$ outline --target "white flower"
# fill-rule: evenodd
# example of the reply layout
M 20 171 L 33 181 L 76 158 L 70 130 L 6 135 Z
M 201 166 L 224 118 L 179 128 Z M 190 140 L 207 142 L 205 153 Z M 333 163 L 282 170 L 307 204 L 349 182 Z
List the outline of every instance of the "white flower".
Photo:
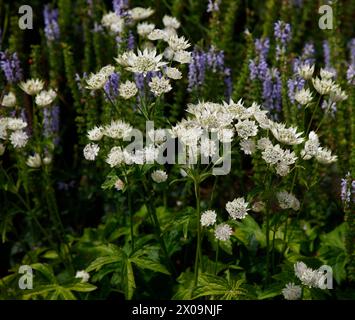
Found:
M 311 80 L 313 81 L 312 82 L 314 87 L 318 93 L 322 95 L 326 95 L 330 93 L 335 87 L 335 84 L 332 79 L 322 79 L 316 78 Z
M 100 125 L 99 127 L 95 126 L 94 128 L 88 131 L 87 136 L 91 141 L 97 141 L 101 140 L 104 134 L 104 130 Z
M 239 137 L 240 136 L 243 139 L 248 139 L 249 137 L 256 136 L 258 131 L 258 128 L 255 121 L 249 120 L 245 120 L 243 121 L 238 121 L 238 122 L 235 126 L 237 132 Z
M 3 99 L 1 103 L 1 105 L 5 106 L 6 107 L 12 107 L 16 105 L 16 97 L 14 93 L 12 92 L 7 93 L 9 94 L 4 95 Z
M 290 167 L 285 163 L 281 161 L 282 162 L 277 163 L 276 166 L 276 173 L 281 176 L 285 176 L 289 174 L 290 170 Z
M 137 26 L 137 33 L 142 36 L 145 37 L 147 36 L 154 30 L 155 26 L 154 24 L 143 22 L 144 23 L 139 23 Z
M 325 289 L 324 284 L 326 279 L 322 271 L 318 270 L 314 270 L 308 267 L 305 263 L 301 262 L 295 262 L 294 267 L 295 275 L 301 280 L 302 284 L 309 287 L 310 288 L 314 287 L 322 289 Z
M 167 67 L 165 70 L 165 72 L 166 76 L 172 79 L 177 80 L 182 78 L 182 74 L 177 68 Z
M 298 199 L 291 193 L 289 193 L 285 191 L 281 191 L 276 194 L 279 204 L 282 209 L 292 209 L 296 211 L 298 211 L 300 207 L 300 203 Z
M 124 186 L 125 186 L 124 182 L 120 179 L 118 178 L 115 183 L 114 186 L 117 191 L 123 190 Z
M 99 70 L 99 73 L 107 77 L 108 78 L 113 72 L 114 74 L 115 67 L 111 65 L 107 65 L 103 67 Z
M 304 148 L 301 152 L 301 155 L 304 160 L 308 160 L 315 156 L 317 154 L 319 147 L 319 140 L 317 134 L 313 131 L 312 130 L 309 134 L 308 140 L 305 143 Z
M 135 83 L 131 81 L 127 80 L 127 81 L 119 85 L 119 92 L 120 96 L 127 100 L 136 95 L 138 91 L 138 89 Z
M 334 71 L 327 69 L 325 69 L 321 68 L 320 71 L 320 77 L 323 79 L 331 79 L 335 77 L 336 75 Z
M 228 129 L 222 128 L 218 130 L 217 135 L 219 140 L 223 143 L 228 143 L 232 142 L 234 134 L 234 130 L 232 129 Z
M 257 148 L 261 150 L 265 150 L 265 149 L 273 146 L 272 143 L 269 138 L 263 137 L 265 138 L 260 138 L 257 142 Z
M 165 129 L 158 129 L 156 130 L 152 129 L 148 131 L 148 136 L 154 144 L 159 145 L 167 141 L 168 133 Z
M 175 52 L 183 51 L 190 47 L 192 45 L 188 43 L 188 42 L 183 36 L 181 37 L 176 36 L 178 35 L 174 35 L 170 37 L 167 40 L 169 47 Z
M 170 17 L 172 16 L 165 15 L 163 18 L 163 23 L 166 28 L 170 28 L 177 29 L 180 27 L 180 22 L 174 17 Z
M 247 211 L 249 210 L 248 206 L 248 202 L 245 202 L 244 198 L 242 197 L 234 199 L 232 202 L 227 202 L 226 207 L 227 212 L 228 212 L 232 219 L 244 219 L 247 214 L 248 214 Z
M 91 161 L 95 160 L 99 152 L 100 148 L 97 144 L 91 143 L 90 143 L 85 146 L 83 151 L 85 159 Z
M 79 271 L 77 271 L 76 274 L 75 278 L 77 278 L 81 279 L 81 282 L 84 283 L 88 282 L 88 281 L 90 277 L 89 273 L 83 270 Z
M 52 156 L 50 155 L 46 155 L 43 159 L 43 164 L 45 165 L 49 165 L 52 161 Z
M 312 78 L 314 71 L 315 67 L 314 65 L 310 66 L 309 64 L 305 64 L 305 65 L 300 66 L 297 71 L 299 75 L 303 78 L 307 80 Z
M 246 118 L 247 117 L 253 116 L 258 123 L 261 128 L 264 129 L 269 129 L 271 122 L 268 118 L 266 114 L 268 113 L 268 111 L 259 109 L 261 108 L 260 105 L 259 105 L 254 102 L 250 108 L 244 110 L 242 115 L 241 116 Z M 242 111 L 242 109 L 239 110 Z
M 124 23 L 124 19 L 123 19 L 114 12 L 109 12 L 103 16 L 101 22 L 103 26 L 109 28 L 112 32 L 116 33 L 120 33 L 123 31 Z
M 191 52 L 185 51 L 178 51 L 174 53 L 173 54 L 173 60 L 182 64 L 186 64 L 191 62 L 192 58 L 191 56 Z M 165 57 L 165 52 L 164 55 Z
M 262 153 L 262 157 L 265 161 L 267 163 L 272 165 L 276 165 L 278 162 L 282 160 L 283 155 L 283 151 L 279 145 L 278 144 L 274 146 L 271 143 L 271 145 L 266 147 Z
M 302 135 L 302 133 L 297 133 L 297 129 L 292 127 L 288 128 L 285 127 L 285 124 L 275 123 L 276 122 L 272 123 L 270 127 L 271 131 L 276 139 L 280 142 L 290 145 L 296 145 L 302 143 L 304 139 L 299 137 Z
M 168 177 L 167 173 L 165 171 L 161 170 L 157 170 L 155 171 L 151 174 L 151 176 L 152 180 L 157 183 L 161 183 L 166 181 Z
M 302 288 L 300 286 L 296 285 L 293 283 L 288 283 L 284 289 L 283 288 L 282 293 L 285 299 L 288 300 L 299 300 L 301 297 L 302 292 Z
M 26 163 L 29 167 L 34 168 L 39 168 L 41 165 L 42 161 L 40 155 L 37 153 L 36 152 L 33 156 L 29 156 L 27 159 Z
M 166 62 L 162 62 L 162 54 L 157 55 L 155 48 L 151 50 L 146 48 L 143 52 L 138 49 L 138 55 L 132 52 L 131 52 L 125 56 L 122 56 L 116 60 L 118 63 L 127 65 L 126 70 L 136 73 L 143 73 L 145 76 L 148 72 L 155 71 L 159 71 L 160 67 L 161 67 L 167 64 Z
M 262 201 L 259 201 L 255 202 L 252 206 L 252 211 L 256 212 L 260 212 L 264 210 L 265 208 L 265 203 Z
M 166 31 L 159 29 L 153 29 L 148 35 L 148 39 L 152 41 L 161 40 L 162 40 L 166 39 L 167 35 Z
M 217 147 L 215 141 L 212 140 L 205 137 L 202 137 L 200 147 L 201 156 L 202 155 L 207 158 L 209 157 L 213 157 L 216 153 L 217 151 Z
M 326 148 L 323 148 L 319 147 L 315 156 L 316 159 L 319 163 L 324 164 L 330 164 L 337 161 L 337 156 L 332 156 L 330 150 Z
M 340 87 L 336 86 L 331 90 L 330 95 L 330 97 L 329 97 L 332 102 L 340 102 L 346 100 L 348 97 L 345 92 L 340 89 Z
M 245 154 L 250 155 L 254 153 L 256 149 L 256 146 L 254 141 L 250 139 L 246 139 L 245 141 L 244 139 L 240 141 L 240 145 L 241 149 Z
M 225 102 L 223 102 L 224 106 L 228 112 L 232 115 L 233 119 L 242 120 L 248 119 L 251 117 L 252 113 L 251 114 L 252 109 L 248 110 L 248 109 L 244 107 L 243 101 L 240 99 L 236 104 L 231 98 L 229 104 Z
M 132 19 L 136 21 L 143 20 L 151 16 L 154 12 L 154 10 L 149 7 L 148 8 L 136 7 L 129 11 L 129 15 L 130 15 Z
M 18 130 L 25 129 L 23 128 L 27 127 L 27 123 L 20 118 L 8 118 L 7 125 L 7 129 L 15 131 Z
M 4 144 L 0 143 L 0 155 L 1 157 L 4 153 L 6 148 L 5 148 Z
M 201 225 L 205 227 L 210 226 L 215 224 L 217 216 L 216 212 L 213 210 L 207 210 L 203 212 L 200 219 Z
M 229 239 L 233 232 L 231 227 L 227 224 L 226 223 L 222 223 L 217 226 L 215 230 L 215 236 L 217 240 L 225 241 L 229 240 Z
M 28 137 L 27 133 L 21 130 L 17 130 L 17 131 L 12 132 L 10 136 L 10 140 L 13 147 L 18 148 L 24 147 L 27 143 L 29 137 Z
M 28 94 L 31 95 L 35 95 L 38 93 L 43 89 L 44 83 L 42 80 L 36 79 L 30 79 L 25 82 L 21 82 L 19 85 L 20 88 Z
M 110 151 L 106 159 L 106 163 L 107 163 L 111 166 L 109 167 L 114 167 L 121 164 L 125 162 L 125 155 L 121 148 L 122 147 L 113 147 Z
M 159 78 L 158 76 L 154 76 L 148 84 L 151 90 L 151 92 L 153 92 L 155 96 L 160 96 L 161 94 L 169 92 L 172 88 L 170 84 L 170 81 L 164 77 Z
M 95 74 L 92 73 L 86 81 L 87 85 L 86 88 L 92 90 L 97 90 L 103 88 L 105 84 L 108 79 L 108 76 L 102 73 L 99 72 Z
M 44 90 L 39 93 L 35 98 L 35 103 L 40 106 L 46 106 L 52 103 L 56 97 L 57 96 L 56 92 L 52 89 L 51 89 L 47 91 Z
M 104 127 L 104 134 L 109 137 L 115 139 L 124 139 L 130 136 L 131 133 L 133 129 L 130 125 L 120 120 L 116 120 L 118 121 L 112 121 L 111 124 Z
M 311 102 L 313 98 L 311 92 L 308 88 L 306 89 L 303 88 L 295 93 L 295 100 L 302 105 L 306 105 L 310 103 Z

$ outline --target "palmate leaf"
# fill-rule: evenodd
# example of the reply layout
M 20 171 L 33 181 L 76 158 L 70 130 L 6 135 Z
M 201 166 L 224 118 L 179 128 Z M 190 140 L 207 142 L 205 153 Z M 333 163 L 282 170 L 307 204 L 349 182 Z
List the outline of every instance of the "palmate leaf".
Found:
M 110 264 L 118 262 L 122 259 L 122 255 L 120 254 L 115 254 L 117 255 L 99 257 L 92 262 L 86 269 L 87 272 L 94 271 L 98 271 L 104 266 L 108 264 Z
M 172 298 L 174 300 L 191 300 L 193 291 L 194 289 L 194 274 L 191 272 L 183 272 L 178 278 L 177 280 L 179 284 L 177 288 L 176 292 Z
M 198 284 L 197 288 L 193 292 L 193 297 L 194 299 L 205 296 L 221 296 L 220 298 L 223 300 L 227 300 L 238 299 L 247 296 L 247 290 L 241 286 L 244 284 L 244 280 L 240 279 L 238 280 L 230 279 L 226 279 L 218 276 L 207 274 L 201 274 L 199 277 Z
M 148 269 L 153 271 L 158 272 L 165 274 L 170 275 L 170 273 L 165 266 L 156 261 L 153 260 L 147 257 L 133 257 L 135 258 L 130 258 L 129 261 L 135 264 L 138 268 L 143 269 Z

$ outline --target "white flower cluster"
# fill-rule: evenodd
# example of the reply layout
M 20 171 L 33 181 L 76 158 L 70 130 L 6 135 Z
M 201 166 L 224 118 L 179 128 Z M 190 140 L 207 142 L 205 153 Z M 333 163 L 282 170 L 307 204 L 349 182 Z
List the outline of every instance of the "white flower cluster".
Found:
M 38 79 L 30 79 L 25 82 L 21 82 L 19 85 L 20 88 L 29 95 L 35 95 L 39 93 L 43 88 L 44 87 L 44 83 L 42 80 Z
M 301 286 L 297 285 L 296 285 L 293 283 L 288 283 L 284 289 L 283 288 L 282 293 L 285 299 L 288 300 L 298 300 L 300 299 L 302 294 L 302 290 Z
M 215 235 L 216 239 L 221 241 L 225 241 L 229 240 L 231 235 L 233 234 L 233 230 L 232 229 L 228 224 L 224 223 L 220 224 L 215 228 Z
M 86 88 L 90 90 L 95 90 L 102 89 L 107 81 L 110 75 L 114 72 L 115 68 L 111 65 L 107 65 L 99 70 L 99 72 L 95 73 L 91 73 L 87 80 L 86 81 L 87 85 Z
M 227 202 L 226 207 L 227 212 L 228 212 L 232 219 L 236 220 L 237 219 L 244 219 L 248 213 L 247 211 L 251 209 L 248 208 L 249 205 L 248 202 L 245 202 L 244 198 L 240 197 L 241 198 L 237 198 L 230 202 Z
M 314 287 L 317 288 L 324 289 L 324 285 L 326 280 L 326 278 L 323 272 L 319 270 L 314 270 L 308 267 L 305 263 L 301 262 L 297 262 L 294 266 L 295 275 L 301 280 L 302 284 L 309 287 L 310 288 Z
M 289 193 L 285 191 L 281 191 L 276 194 L 277 200 L 278 198 L 279 206 L 283 209 L 292 209 L 296 211 L 298 211 L 300 207 L 300 203 L 298 199 L 291 193 Z
M 88 282 L 88 281 L 90 277 L 89 273 L 83 270 L 79 271 L 77 271 L 75 277 L 76 278 L 81 279 L 82 284 L 83 283 Z
M 5 94 L 1 102 L 1 105 L 5 107 L 14 107 L 16 104 L 16 97 L 14 93 L 12 92 L 7 93 L 9 94 Z
M 52 89 L 50 89 L 47 91 L 44 90 L 38 93 L 35 98 L 35 103 L 39 106 L 44 107 L 49 105 L 53 102 L 57 95 L 55 91 Z
M 211 226 L 215 224 L 217 216 L 216 212 L 213 210 L 205 210 L 201 215 L 200 221 L 202 226 L 205 227 Z
M 9 140 L 14 148 L 22 148 L 27 144 L 29 137 L 27 133 L 23 130 L 27 127 L 27 123 L 20 118 L 3 117 L 5 118 L 0 118 L 0 140 Z
M 109 12 L 102 17 L 101 23 L 104 27 L 108 28 L 111 32 L 115 34 L 117 33 L 121 33 L 123 30 L 125 23 L 123 18 L 119 16 L 114 12 Z
M 157 183 L 161 183 L 166 181 L 168 177 L 167 173 L 165 171 L 161 170 L 155 170 L 151 175 L 152 180 Z
M 33 168 L 37 168 L 41 167 L 42 164 L 47 165 L 49 165 L 52 161 L 52 157 L 49 155 L 44 156 L 43 159 L 41 158 L 40 154 L 36 153 L 33 154 L 35 155 L 31 155 L 27 157 L 26 163 L 29 167 Z
M 301 155 L 304 160 L 308 160 L 312 158 L 313 157 L 315 157 L 318 162 L 322 164 L 330 164 L 336 161 L 337 161 L 337 156 L 332 156 L 330 150 L 326 148 L 320 147 L 319 139 L 317 135 L 314 131 L 310 131 L 308 139 L 305 143 L 304 148 L 301 152 Z

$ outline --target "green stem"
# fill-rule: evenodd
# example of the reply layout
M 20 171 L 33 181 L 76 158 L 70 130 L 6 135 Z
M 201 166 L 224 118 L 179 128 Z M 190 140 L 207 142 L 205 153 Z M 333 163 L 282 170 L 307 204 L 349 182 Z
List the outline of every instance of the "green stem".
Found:
M 215 265 L 214 272 L 216 276 L 217 274 L 217 267 L 218 263 L 219 247 L 219 240 L 217 240 L 216 256 L 215 257 Z
M 127 190 L 127 195 L 128 206 L 130 217 L 130 230 L 131 242 L 131 246 L 132 254 L 134 251 L 134 234 L 133 225 L 134 223 L 133 218 L 132 201 L 130 188 L 128 185 Z
M 317 103 L 314 107 L 314 110 L 313 110 L 311 118 L 306 132 L 305 136 L 308 136 L 311 126 L 312 122 L 314 117 L 319 104 L 320 104 L 320 101 L 322 96 L 319 96 Z

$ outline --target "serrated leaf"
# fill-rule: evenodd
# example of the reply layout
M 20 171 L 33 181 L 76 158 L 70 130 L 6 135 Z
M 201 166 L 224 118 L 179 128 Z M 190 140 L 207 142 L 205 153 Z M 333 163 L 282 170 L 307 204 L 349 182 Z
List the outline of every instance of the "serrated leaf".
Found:
M 146 257 L 132 257 L 134 258 L 130 258 L 129 261 L 135 264 L 138 268 L 143 269 L 148 269 L 153 271 L 158 272 L 165 274 L 170 275 L 170 273 L 165 266 L 156 261 L 153 260 Z

